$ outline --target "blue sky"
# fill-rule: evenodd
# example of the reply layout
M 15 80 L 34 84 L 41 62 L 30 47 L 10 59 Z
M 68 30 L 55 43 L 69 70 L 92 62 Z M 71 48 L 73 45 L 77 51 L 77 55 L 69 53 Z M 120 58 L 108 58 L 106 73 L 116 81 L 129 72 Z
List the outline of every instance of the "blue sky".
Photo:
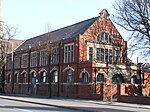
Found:
M 98 16 L 100 11 L 105 8 L 107 9 L 110 14 L 113 13 L 113 8 L 112 4 L 113 4 L 115 0 L 2 0 L 3 4 L 3 15 L 5 23 L 6 23 L 12 26 L 18 26 L 19 28 L 20 34 L 15 37 L 15 38 L 20 39 L 26 39 L 34 37 L 41 34 L 45 33 L 47 28 L 47 25 L 50 25 L 52 30 L 54 30 L 60 28 L 79 22 L 93 17 Z
M 3 15 L 5 23 L 6 23 L 12 26 L 18 26 L 20 32 L 21 33 L 14 38 L 19 39 L 23 39 L 23 40 L 37 36 L 47 32 L 47 25 L 51 25 L 51 30 L 55 30 L 75 23 L 94 17 L 98 16 L 99 14 L 104 8 L 107 9 L 110 14 L 110 18 L 113 13 L 114 15 L 113 3 L 114 5 L 115 0 L 2 0 L 3 4 Z M 119 29 L 121 28 L 117 28 L 123 37 L 125 39 L 127 35 L 124 34 L 128 34 Z M 131 58 L 136 62 L 136 59 L 137 55 Z

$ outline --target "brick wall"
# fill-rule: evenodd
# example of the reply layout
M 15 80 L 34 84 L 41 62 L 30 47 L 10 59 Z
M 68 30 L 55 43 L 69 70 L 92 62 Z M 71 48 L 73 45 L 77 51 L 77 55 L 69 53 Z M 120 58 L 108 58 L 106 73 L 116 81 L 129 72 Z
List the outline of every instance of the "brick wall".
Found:
M 118 97 L 117 101 L 121 102 L 130 103 L 135 103 L 138 104 L 136 103 L 141 104 L 150 104 L 150 97 L 138 96 L 130 96 L 122 95 Z

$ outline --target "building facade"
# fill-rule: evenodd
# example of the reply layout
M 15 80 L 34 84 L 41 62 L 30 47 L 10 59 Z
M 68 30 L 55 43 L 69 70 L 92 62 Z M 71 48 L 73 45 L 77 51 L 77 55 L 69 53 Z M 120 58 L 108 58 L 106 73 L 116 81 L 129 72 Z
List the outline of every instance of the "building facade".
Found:
M 127 57 L 127 43 L 122 37 L 109 18 L 109 14 L 106 9 L 105 9 L 100 12 L 98 17 L 96 17 L 59 29 L 27 40 L 23 43 L 15 50 L 13 58 L 13 64 L 11 64 L 11 54 L 7 56 L 6 78 L 5 91 L 8 93 L 26 94 L 39 95 L 50 96 L 48 97 L 57 96 L 61 96 L 65 97 L 76 98 L 95 99 L 108 100 L 112 97 L 115 98 L 121 94 L 130 94 L 139 95 L 139 80 L 140 78 L 137 72 L 137 66 L 129 61 Z M 133 88 L 137 88 L 134 91 Z

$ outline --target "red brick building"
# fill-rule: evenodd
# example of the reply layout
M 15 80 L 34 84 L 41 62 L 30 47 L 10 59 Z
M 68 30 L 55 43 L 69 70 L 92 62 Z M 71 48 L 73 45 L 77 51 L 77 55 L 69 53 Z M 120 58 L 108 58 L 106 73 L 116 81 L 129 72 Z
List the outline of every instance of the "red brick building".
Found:
M 142 67 L 143 73 L 142 74 L 144 78 L 143 83 L 144 84 L 143 87 L 143 91 L 142 92 L 144 96 L 150 96 L 150 63 L 145 63 L 145 65 L 144 63 Z
M 6 78 L 5 91 L 10 93 L 25 94 L 39 95 L 52 96 L 61 96 L 75 98 L 98 99 L 105 100 L 109 100 L 112 94 L 114 98 L 121 94 L 130 94 L 139 95 L 139 87 L 134 85 L 136 84 L 138 85 L 140 77 L 137 74 L 137 68 L 135 64 L 129 62 L 127 58 L 127 43 L 122 37 L 111 21 L 109 17 L 109 13 L 105 9 L 100 12 L 98 17 L 96 17 L 62 28 L 27 40 L 23 43 L 15 50 L 13 58 L 13 67 L 10 62 L 11 58 L 11 55 L 8 55 L 7 59 Z M 131 85 L 132 82 L 131 88 L 125 85 Z M 133 88 L 135 88 L 133 92 Z M 13 72 L 12 74 L 11 69 Z

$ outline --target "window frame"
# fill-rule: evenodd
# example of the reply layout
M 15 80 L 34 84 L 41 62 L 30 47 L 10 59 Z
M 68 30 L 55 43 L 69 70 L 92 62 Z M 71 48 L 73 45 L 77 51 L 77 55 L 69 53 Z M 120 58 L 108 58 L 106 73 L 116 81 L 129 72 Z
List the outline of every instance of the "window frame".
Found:
M 82 83 L 87 84 L 90 82 L 89 79 L 88 73 L 87 72 L 83 72 L 82 75 Z
M 20 68 L 20 56 L 18 55 L 17 54 L 14 58 L 14 68 Z
M 46 66 L 48 63 L 48 51 L 45 49 L 44 49 L 40 51 L 40 64 L 38 65 L 42 66 Z
M 59 71 L 55 70 L 52 72 L 52 82 L 54 83 L 58 83 L 58 72 Z
M 93 47 L 89 47 L 89 60 L 92 61 L 93 59 Z
M 59 62 L 59 57 L 60 53 L 59 55 L 60 50 L 59 47 L 54 47 L 53 49 L 52 47 L 51 54 L 51 61 L 52 59 L 51 63 L 54 64 L 58 64 Z
M 113 43 L 113 40 L 112 36 L 109 32 L 105 31 L 101 31 L 97 37 L 97 41 L 99 42 L 106 43 Z
M 104 83 L 105 79 L 104 74 L 102 73 L 98 73 L 96 78 L 96 82 L 99 83 Z
M 70 63 L 74 62 L 74 51 L 75 47 L 74 49 L 74 43 L 68 43 L 70 44 L 65 44 L 64 47 L 64 63 Z
M 35 52 L 31 52 L 30 57 L 30 67 L 36 67 L 37 65 L 37 51 L 33 51 Z
M 15 73 L 14 76 L 14 83 L 19 83 L 19 73 Z
M 28 62 L 29 54 L 27 53 L 23 54 L 22 55 L 22 68 L 27 68 L 28 66 Z M 27 56 L 26 57 L 26 58 L 23 57 Z
M 67 78 L 67 83 L 73 83 L 74 81 L 73 70 L 72 69 L 68 69 L 66 72 Z
M 7 68 L 8 70 L 12 68 L 12 57 L 8 57 L 7 60 Z

